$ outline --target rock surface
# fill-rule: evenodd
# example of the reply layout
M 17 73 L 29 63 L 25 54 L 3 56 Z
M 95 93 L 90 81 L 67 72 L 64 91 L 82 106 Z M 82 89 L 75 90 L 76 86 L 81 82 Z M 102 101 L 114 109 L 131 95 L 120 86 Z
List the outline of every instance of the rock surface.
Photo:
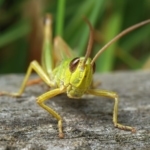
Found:
M 126 149 L 130 150 L 150 149 L 150 71 L 138 71 L 136 72 L 118 72 L 110 74 L 97 74 L 95 77 L 95 81 L 101 81 L 101 85 L 97 88 L 105 89 L 117 92 L 120 98 L 118 117 L 118 121 L 123 124 L 134 126 L 137 130 L 136 134 L 128 131 L 119 130 L 119 129 L 113 127 L 112 120 L 113 100 L 102 97 L 86 96 L 81 99 L 83 100 L 73 100 L 66 97 L 66 95 L 59 95 L 46 102 L 49 105 L 58 112 L 63 118 L 64 122 L 63 122 L 65 137 L 64 139 L 58 139 L 57 121 L 36 103 L 36 97 L 43 93 L 46 90 L 44 85 L 35 85 L 31 87 L 27 87 L 25 92 L 21 98 L 14 98 L 6 96 L 0 96 L 0 150 L 40 150 L 88 150 L 111 149 Z M 0 91 L 9 91 L 16 92 L 23 78 L 23 75 L 0 75 Z

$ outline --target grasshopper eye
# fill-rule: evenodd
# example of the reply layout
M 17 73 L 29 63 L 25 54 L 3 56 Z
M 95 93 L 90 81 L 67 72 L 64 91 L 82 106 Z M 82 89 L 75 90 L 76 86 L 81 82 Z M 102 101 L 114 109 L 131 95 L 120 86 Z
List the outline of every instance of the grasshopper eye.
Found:
M 93 67 L 93 74 L 95 72 L 96 68 L 96 66 L 95 61 L 92 67 Z
M 78 65 L 80 60 L 78 56 L 77 58 L 75 58 L 70 62 L 69 67 L 70 71 L 73 72 L 74 72 Z

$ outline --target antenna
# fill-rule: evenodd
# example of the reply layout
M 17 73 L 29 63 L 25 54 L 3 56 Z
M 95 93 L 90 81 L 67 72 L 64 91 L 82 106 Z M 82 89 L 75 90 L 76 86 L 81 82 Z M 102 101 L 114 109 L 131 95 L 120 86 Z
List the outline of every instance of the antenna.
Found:
M 92 25 L 91 24 L 87 18 L 85 17 L 83 18 L 84 20 L 88 25 L 90 29 L 90 34 L 87 48 L 84 61 L 83 64 L 85 64 L 89 56 L 90 56 L 93 44 L 93 38 L 94 38 Z
M 100 49 L 99 51 L 94 57 L 91 62 L 91 65 L 93 65 L 96 60 L 102 52 L 106 50 L 109 46 L 122 37 L 128 33 L 144 25 L 148 23 L 150 23 L 150 19 L 146 20 L 137 24 L 134 25 L 124 30 L 115 37 Z

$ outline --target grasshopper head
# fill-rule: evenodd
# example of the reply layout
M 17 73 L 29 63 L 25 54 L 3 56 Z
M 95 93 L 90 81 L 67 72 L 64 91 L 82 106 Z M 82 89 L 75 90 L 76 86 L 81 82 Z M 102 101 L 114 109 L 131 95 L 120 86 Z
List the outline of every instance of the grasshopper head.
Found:
M 85 63 L 84 60 L 85 62 L 85 57 L 81 57 L 79 58 L 75 58 L 71 61 L 69 65 L 69 69 L 72 74 L 70 78 L 70 86 L 68 88 L 67 93 L 68 97 L 75 98 L 80 98 L 87 90 L 91 85 L 92 81 L 92 77 L 95 70 L 95 65 L 91 66 L 91 59 L 89 58 L 88 57 Z
M 70 86 L 69 86 L 67 91 L 67 95 L 72 98 L 80 98 L 87 90 L 91 85 L 92 79 L 93 74 L 95 70 L 95 63 L 91 65 L 91 58 L 89 57 L 92 49 L 93 41 L 93 30 L 92 26 L 89 21 L 85 18 L 84 19 L 87 23 L 90 29 L 90 35 L 87 50 L 85 56 L 86 57 L 75 58 L 71 61 L 69 65 L 69 69 L 72 75 L 71 74 L 70 82 Z

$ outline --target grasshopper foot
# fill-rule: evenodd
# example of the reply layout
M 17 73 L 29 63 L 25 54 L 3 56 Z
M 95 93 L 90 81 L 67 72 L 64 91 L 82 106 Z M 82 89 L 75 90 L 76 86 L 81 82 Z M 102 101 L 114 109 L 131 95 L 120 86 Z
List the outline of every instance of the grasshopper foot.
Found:
M 0 91 L 0 96 L 6 96 L 4 95 L 14 97 L 18 97 L 22 96 L 18 93 L 11 93 L 3 91 L 1 93 Z
M 58 122 L 59 135 L 59 138 L 64 138 L 64 135 L 63 131 L 62 127 L 63 129 L 62 124 L 62 120 L 61 118 Z
M 114 124 L 115 127 L 123 130 L 127 130 L 132 132 L 133 133 L 137 132 L 136 131 L 136 129 L 132 127 L 128 126 L 125 126 L 121 124 L 117 123 Z
M 64 137 L 64 133 L 59 133 L 59 138 L 63 139 Z

